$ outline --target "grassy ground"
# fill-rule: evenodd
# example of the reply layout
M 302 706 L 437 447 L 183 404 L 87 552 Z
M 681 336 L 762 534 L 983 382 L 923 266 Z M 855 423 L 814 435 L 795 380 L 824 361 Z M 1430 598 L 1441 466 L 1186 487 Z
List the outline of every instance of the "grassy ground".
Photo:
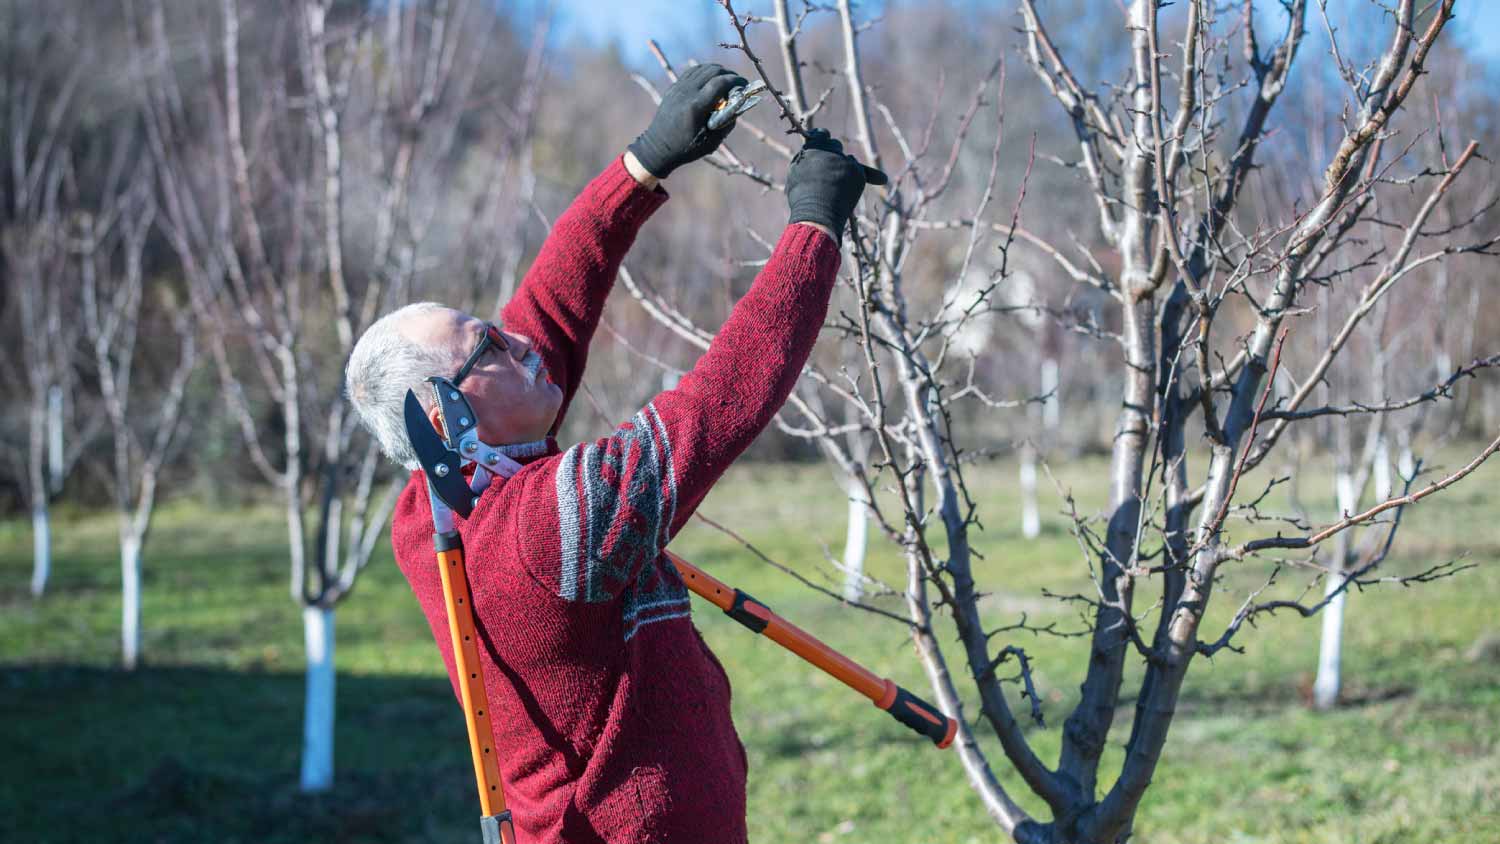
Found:
M 338 615 L 338 788 L 310 799 L 295 792 L 301 693 L 301 620 L 287 593 L 281 522 L 272 508 L 212 514 L 187 501 L 163 509 L 145 557 L 143 648 L 148 666 L 129 675 L 114 669 L 119 603 L 113 522 L 102 514 L 61 514 L 53 585 L 41 603 L 29 599 L 29 523 L 0 521 L 0 841 L 414 842 L 475 840 L 473 792 L 462 725 L 418 608 L 384 550 Z M 1389 570 L 1410 572 L 1463 553 L 1479 567 L 1433 585 L 1366 590 L 1349 604 L 1345 705 L 1330 714 L 1314 714 L 1303 703 L 1316 657 L 1317 622 L 1278 617 L 1242 635 L 1249 653 L 1194 663 L 1166 753 L 1135 829 L 1142 842 L 1498 842 L 1500 834 L 1500 656 L 1471 654 L 1475 641 L 1500 632 L 1500 524 L 1491 495 L 1500 470 L 1488 465 L 1437 503 L 1412 509 Z M 965 783 L 955 754 L 935 750 L 830 680 L 698 603 L 697 621 L 735 682 L 735 718 L 750 755 L 751 840 L 811 842 L 987 842 L 1001 840 Z M 1017 534 L 1011 467 L 979 477 L 976 494 L 990 520 L 980 542 L 988 622 L 999 625 L 1026 611 L 1034 622 L 1077 626 L 1076 611 L 1041 596 L 1042 585 L 1064 592 L 1090 588 L 1055 494 L 1045 495 L 1043 538 L 1025 544 Z M 843 498 L 821 467 L 750 467 L 736 470 L 702 509 L 731 524 L 773 556 L 820 573 L 821 549 L 842 543 Z M 926 692 L 910 648 L 898 626 L 840 607 L 768 568 L 707 526 L 693 524 L 673 547 L 865 663 Z M 1082 640 L 1018 639 L 1034 657 L 1048 725 L 1030 732 L 1044 758 L 1055 759 L 1059 729 L 1082 677 Z M 1210 615 L 1218 626 L 1265 572 L 1262 566 L 1227 570 Z M 1064 466 L 1060 480 L 1078 491 L 1083 509 L 1096 508 L 1102 461 Z M 1140 676 L 1131 665 L 1105 771 L 1116 771 Z M 871 568 L 889 582 L 900 582 L 896 561 L 877 539 Z M 1038 810 L 988 739 L 1001 780 L 1030 807 Z M 1304 470 L 1304 496 L 1324 498 L 1325 472 Z

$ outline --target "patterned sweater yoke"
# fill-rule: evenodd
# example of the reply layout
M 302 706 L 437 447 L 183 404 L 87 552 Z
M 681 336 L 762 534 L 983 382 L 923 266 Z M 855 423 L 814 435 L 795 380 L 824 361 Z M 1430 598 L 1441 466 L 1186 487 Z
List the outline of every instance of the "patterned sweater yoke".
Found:
M 806 225 L 788 226 L 769 260 L 693 370 L 609 435 L 531 459 L 513 477 L 491 483 L 468 520 L 460 520 L 481 647 L 481 662 L 503 779 L 521 843 L 591 844 L 595 842 L 745 842 L 745 755 L 730 718 L 730 691 L 726 674 L 691 622 L 688 591 L 662 552 L 716 481 L 771 420 L 793 387 L 822 326 L 840 260 L 834 239 Z M 556 223 L 521 287 L 499 315 L 507 328 L 528 335 L 565 392 L 564 413 L 579 385 L 593 335 L 619 266 L 641 225 L 667 196 L 636 184 L 618 159 L 585 189 Z M 440 582 L 431 546 L 431 514 L 420 473 L 413 473 L 398 502 L 391 529 L 396 557 L 423 610 L 458 695 Z

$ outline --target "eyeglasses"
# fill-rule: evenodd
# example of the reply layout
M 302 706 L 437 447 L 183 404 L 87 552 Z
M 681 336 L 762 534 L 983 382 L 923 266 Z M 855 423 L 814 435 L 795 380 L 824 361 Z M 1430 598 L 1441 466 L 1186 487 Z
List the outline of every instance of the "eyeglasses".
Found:
M 493 344 L 503 350 L 508 351 L 509 345 L 499 327 L 491 323 L 485 323 L 485 330 L 474 349 L 451 381 L 452 386 L 457 387 L 477 363 L 485 351 Z

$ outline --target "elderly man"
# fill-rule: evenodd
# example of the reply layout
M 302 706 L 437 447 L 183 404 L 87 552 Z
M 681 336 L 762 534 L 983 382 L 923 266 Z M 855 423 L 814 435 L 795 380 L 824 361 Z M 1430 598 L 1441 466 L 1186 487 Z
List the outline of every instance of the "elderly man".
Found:
M 827 136 L 813 136 L 792 163 L 785 183 L 791 219 L 767 264 L 694 369 L 609 436 L 561 451 L 552 439 L 582 378 L 589 346 L 618 267 L 641 225 L 668 197 L 657 185 L 676 168 L 713 152 L 733 125 L 709 132 L 706 120 L 717 102 L 746 80 L 713 64 L 693 68 L 668 90 L 648 129 L 580 195 L 556 223 L 518 293 L 492 323 L 427 302 L 383 316 L 360 340 L 347 367 L 349 398 L 390 457 L 413 469 L 417 464 L 402 423 L 402 400 L 410 387 L 430 404 L 427 376 L 451 377 L 473 407 L 481 441 L 503 447 L 523 468 L 486 488 L 469 518 L 461 520 L 485 685 L 507 798 L 522 842 L 745 842 L 746 758 L 730 717 L 730 689 L 725 673 L 692 624 L 688 592 L 662 550 L 732 461 L 764 430 L 792 388 L 822 325 L 839 263 L 839 237 L 866 183 L 864 169 Z M 418 598 L 457 689 L 441 586 L 431 547 L 431 513 L 420 472 L 413 472 L 395 511 L 392 534 L 396 559 Z

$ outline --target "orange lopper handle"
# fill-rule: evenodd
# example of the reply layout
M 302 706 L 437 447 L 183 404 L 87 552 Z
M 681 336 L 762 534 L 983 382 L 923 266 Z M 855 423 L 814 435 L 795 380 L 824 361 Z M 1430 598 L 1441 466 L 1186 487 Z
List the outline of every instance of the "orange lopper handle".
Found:
M 462 540 L 456 531 L 435 533 L 434 542 L 441 577 L 461 696 L 482 812 L 481 827 L 485 844 L 514 844 L 515 838 L 510 814 L 506 807 L 483 681 Z
M 767 637 L 871 700 L 880 709 L 886 711 L 903 724 L 932 740 L 940 748 L 948 748 L 956 734 L 958 723 L 930 704 L 890 680 L 876 675 L 774 613 L 770 609 L 741 590 L 726 585 L 668 550 L 666 555 L 676 568 L 690 590 L 709 601 L 746 627 Z

